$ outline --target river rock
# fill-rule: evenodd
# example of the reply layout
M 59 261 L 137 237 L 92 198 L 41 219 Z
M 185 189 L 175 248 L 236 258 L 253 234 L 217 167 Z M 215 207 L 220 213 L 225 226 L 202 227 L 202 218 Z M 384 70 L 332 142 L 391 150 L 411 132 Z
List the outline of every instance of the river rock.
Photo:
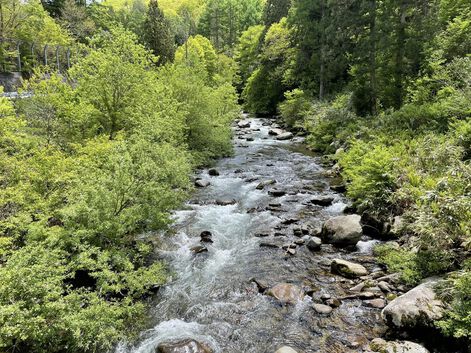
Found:
M 213 243 L 212 237 L 212 233 L 208 231 L 203 231 L 200 235 L 201 240 L 200 241 L 204 243 Z
M 374 352 L 387 353 L 430 353 L 427 349 L 420 345 L 416 343 L 408 341 L 390 341 L 388 342 L 382 339 L 378 338 L 371 341 L 370 345 L 370 349 Z
M 267 180 L 260 182 L 256 187 L 256 189 L 261 190 L 263 190 L 266 186 L 275 184 L 276 182 L 276 180 Z
M 277 136 L 282 134 L 285 132 L 281 129 L 277 128 L 273 128 L 269 130 L 268 134 L 273 136 Z
M 298 353 L 297 351 L 292 348 L 287 346 L 284 346 L 282 347 L 275 352 L 276 353 Z
M 289 140 L 293 138 L 293 133 L 289 132 L 285 132 L 281 134 L 279 134 L 276 138 L 276 139 L 281 141 L 285 140 Z
M 302 289 L 292 284 L 285 283 L 281 283 L 274 286 L 267 291 L 267 295 L 271 296 L 279 301 L 284 304 L 295 304 L 299 301 L 303 299 L 304 295 Z
M 373 299 L 364 301 L 365 306 L 378 309 L 383 309 L 386 305 L 386 303 L 384 299 L 376 298 L 378 299 Z
M 241 128 L 249 128 L 251 126 L 251 122 L 249 121 L 248 121 L 242 120 L 244 121 L 239 121 L 238 123 L 238 127 Z
M 195 181 L 195 186 L 200 188 L 204 188 L 209 186 L 210 184 L 210 182 L 206 180 L 199 179 Z
M 331 272 L 338 274 L 347 278 L 358 278 L 362 276 L 367 276 L 368 272 L 364 266 L 355 263 L 340 259 L 334 259 L 331 264 Z
M 211 176 L 219 176 L 220 174 L 218 170 L 214 168 L 212 168 L 208 170 L 208 174 Z
M 360 239 L 362 235 L 362 228 L 360 222 L 361 217 L 358 215 L 349 215 L 345 216 L 338 216 L 330 219 L 325 222 L 322 228 L 321 236 L 323 240 L 327 243 L 342 247 L 343 246 L 352 246 L 357 244 Z
M 206 247 L 199 245 L 193 247 L 189 250 L 192 252 L 196 254 L 205 253 L 203 252 L 208 252 L 208 249 Z
M 208 347 L 192 339 L 187 340 L 175 343 L 163 343 L 158 346 L 155 353 L 212 353 L 213 351 Z
M 315 252 L 313 251 L 317 251 L 321 250 L 322 241 L 320 238 L 316 237 L 311 237 L 307 243 L 306 245 L 309 250 Z
M 286 191 L 277 189 L 273 189 L 269 191 L 268 190 L 268 194 L 273 197 L 281 197 L 285 195 L 286 195 Z
M 233 205 L 237 203 L 238 202 L 234 199 L 228 200 L 224 200 L 218 199 L 217 201 L 216 199 L 216 204 L 220 206 L 224 206 Z
M 317 196 L 310 200 L 311 203 L 315 205 L 322 206 L 324 207 L 332 205 L 334 198 L 329 196 Z
M 327 315 L 331 313 L 332 313 L 333 310 L 331 306 L 326 305 L 322 304 L 313 304 L 313 308 L 317 313 Z
M 383 318 L 389 326 L 397 328 L 408 328 L 431 327 L 434 321 L 439 320 L 443 317 L 445 306 L 443 302 L 437 298 L 434 287 L 438 284 L 440 280 L 436 278 L 431 278 L 408 292 L 400 296 L 392 301 L 383 309 L 382 314 Z

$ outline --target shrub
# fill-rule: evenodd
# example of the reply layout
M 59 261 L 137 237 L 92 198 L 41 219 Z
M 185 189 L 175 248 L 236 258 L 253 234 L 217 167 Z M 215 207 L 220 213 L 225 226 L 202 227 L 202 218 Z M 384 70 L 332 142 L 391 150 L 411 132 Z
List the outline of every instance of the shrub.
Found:
M 279 104 L 279 109 L 281 116 L 286 124 L 290 127 L 300 126 L 298 127 L 304 126 L 304 120 L 310 113 L 312 105 L 305 92 L 299 89 L 296 89 L 292 91 L 285 92 L 285 101 Z

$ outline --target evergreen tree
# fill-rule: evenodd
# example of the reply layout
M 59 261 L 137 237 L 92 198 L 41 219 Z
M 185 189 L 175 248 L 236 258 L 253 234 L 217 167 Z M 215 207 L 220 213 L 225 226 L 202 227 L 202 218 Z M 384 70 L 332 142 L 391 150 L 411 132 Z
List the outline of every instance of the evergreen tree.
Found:
M 287 16 L 291 5 L 291 0 L 267 0 L 264 11 L 263 19 L 266 27 L 270 27 L 274 23 L 279 22 L 282 18 Z
M 175 54 L 175 39 L 169 23 L 165 17 L 162 10 L 159 8 L 157 0 L 150 0 L 149 6 L 146 18 L 144 24 L 144 37 L 148 47 L 152 50 L 155 55 L 159 57 L 159 64 L 164 64 L 173 61 Z

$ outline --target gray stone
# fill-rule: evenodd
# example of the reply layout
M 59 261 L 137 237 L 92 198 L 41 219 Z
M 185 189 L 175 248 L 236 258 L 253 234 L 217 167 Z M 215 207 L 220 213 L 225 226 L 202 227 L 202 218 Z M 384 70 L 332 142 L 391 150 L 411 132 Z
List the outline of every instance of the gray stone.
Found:
M 429 327 L 433 326 L 433 322 L 442 318 L 444 313 L 445 306 L 443 302 L 437 298 L 434 287 L 440 282 L 435 278 L 431 278 L 413 289 L 390 302 L 382 311 L 382 316 L 388 325 L 397 328 L 408 328 Z
M 204 188 L 210 185 L 210 182 L 206 180 L 199 179 L 195 181 L 195 186 L 200 188 Z
M 357 215 L 349 215 L 347 216 L 340 216 L 332 218 L 325 222 L 323 226 L 321 236 L 326 243 L 334 244 L 334 245 L 342 247 L 343 246 L 352 246 L 357 244 L 360 239 L 362 235 L 362 227 L 360 223 L 361 216 Z
M 420 345 L 416 343 L 408 341 L 388 341 L 378 338 L 371 341 L 370 345 L 370 349 L 374 352 L 387 353 L 430 353 L 427 349 Z
M 312 251 L 317 251 L 321 250 L 322 241 L 320 238 L 316 237 L 311 237 L 308 241 L 306 245 L 309 250 Z
M 268 134 L 273 136 L 277 136 L 282 134 L 285 132 L 281 129 L 277 128 L 273 128 L 269 130 Z
M 295 136 L 290 132 L 285 132 L 281 134 L 279 134 L 276 138 L 276 139 L 281 141 L 285 140 L 289 140 L 293 138 Z
M 249 128 L 251 126 L 251 122 L 249 121 L 244 120 L 239 122 L 238 123 L 238 127 L 241 128 Z
M 298 353 L 297 351 L 292 348 L 287 346 L 284 346 L 280 348 L 274 353 Z
M 378 298 L 377 299 L 373 299 L 364 301 L 364 304 L 368 307 L 370 307 L 378 309 L 383 309 L 386 305 L 386 304 L 385 300 Z
M 329 314 L 333 311 L 332 307 L 327 305 L 321 304 L 313 304 L 313 308 L 317 313 L 322 314 L 328 315 Z
M 331 264 L 331 272 L 338 274 L 347 278 L 356 278 L 367 275 L 369 273 L 364 266 L 355 263 L 340 259 L 334 259 Z
M 315 205 L 322 206 L 329 206 L 333 204 L 334 198 L 329 196 L 317 196 L 309 201 Z
M 156 350 L 156 353 L 212 353 L 213 351 L 208 347 L 203 344 L 191 339 L 190 339 L 175 343 L 163 343 L 159 344 Z
M 261 190 L 263 190 L 266 186 L 275 184 L 277 182 L 274 180 L 267 180 L 260 182 L 256 187 L 256 189 Z

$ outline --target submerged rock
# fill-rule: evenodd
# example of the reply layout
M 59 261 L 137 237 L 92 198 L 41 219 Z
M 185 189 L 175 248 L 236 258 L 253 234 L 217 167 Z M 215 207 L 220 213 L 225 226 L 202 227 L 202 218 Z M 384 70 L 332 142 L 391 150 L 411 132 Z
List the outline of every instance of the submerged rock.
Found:
M 234 199 L 228 200 L 224 200 L 218 199 L 217 201 L 216 199 L 216 204 L 220 206 L 224 206 L 233 205 L 237 203 L 238 202 Z
M 273 197 L 281 197 L 285 195 L 286 195 L 286 191 L 277 189 L 273 189 L 269 191 L 268 190 L 268 194 Z
M 155 353 L 212 353 L 213 351 L 208 347 L 203 344 L 191 339 L 190 339 L 175 343 L 163 343 L 158 346 Z
M 340 259 L 334 259 L 331 264 L 331 272 L 338 274 L 347 278 L 358 278 L 363 276 L 367 276 L 368 272 L 364 266 L 355 263 Z
M 214 168 L 212 168 L 208 170 L 208 174 L 211 176 L 219 176 L 220 174 L 218 170 Z
M 277 182 L 274 180 L 267 180 L 263 181 L 256 186 L 256 189 L 261 190 L 263 190 L 266 186 L 275 184 Z
M 434 287 L 439 283 L 439 279 L 433 278 L 428 280 L 390 302 L 382 311 L 382 316 L 388 325 L 399 329 L 406 328 L 431 327 L 434 321 L 439 320 L 443 317 L 445 306 L 443 302 L 437 298 Z
M 195 254 L 199 254 L 201 253 L 208 252 L 208 249 L 205 247 L 201 245 L 198 245 L 193 247 L 189 250 Z
M 292 284 L 285 283 L 281 283 L 274 286 L 267 291 L 267 295 L 271 296 L 279 301 L 284 304 L 295 304 L 303 299 L 304 295 L 302 289 Z
M 370 345 L 370 349 L 374 352 L 387 353 L 430 353 L 427 349 L 420 345 L 416 343 L 408 341 L 388 341 L 378 338 L 371 341 Z
M 324 207 L 332 205 L 334 198 L 329 196 L 319 196 L 315 197 L 310 201 L 312 204 L 320 206 L 324 206 Z
M 362 227 L 360 223 L 361 216 L 357 215 L 349 215 L 345 216 L 340 216 L 332 218 L 325 222 L 323 226 L 321 234 L 321 238 L 327 243 L 342 247 L 343 246 L 352 246 L 357 244 L 360 239 L 362 235 Z

